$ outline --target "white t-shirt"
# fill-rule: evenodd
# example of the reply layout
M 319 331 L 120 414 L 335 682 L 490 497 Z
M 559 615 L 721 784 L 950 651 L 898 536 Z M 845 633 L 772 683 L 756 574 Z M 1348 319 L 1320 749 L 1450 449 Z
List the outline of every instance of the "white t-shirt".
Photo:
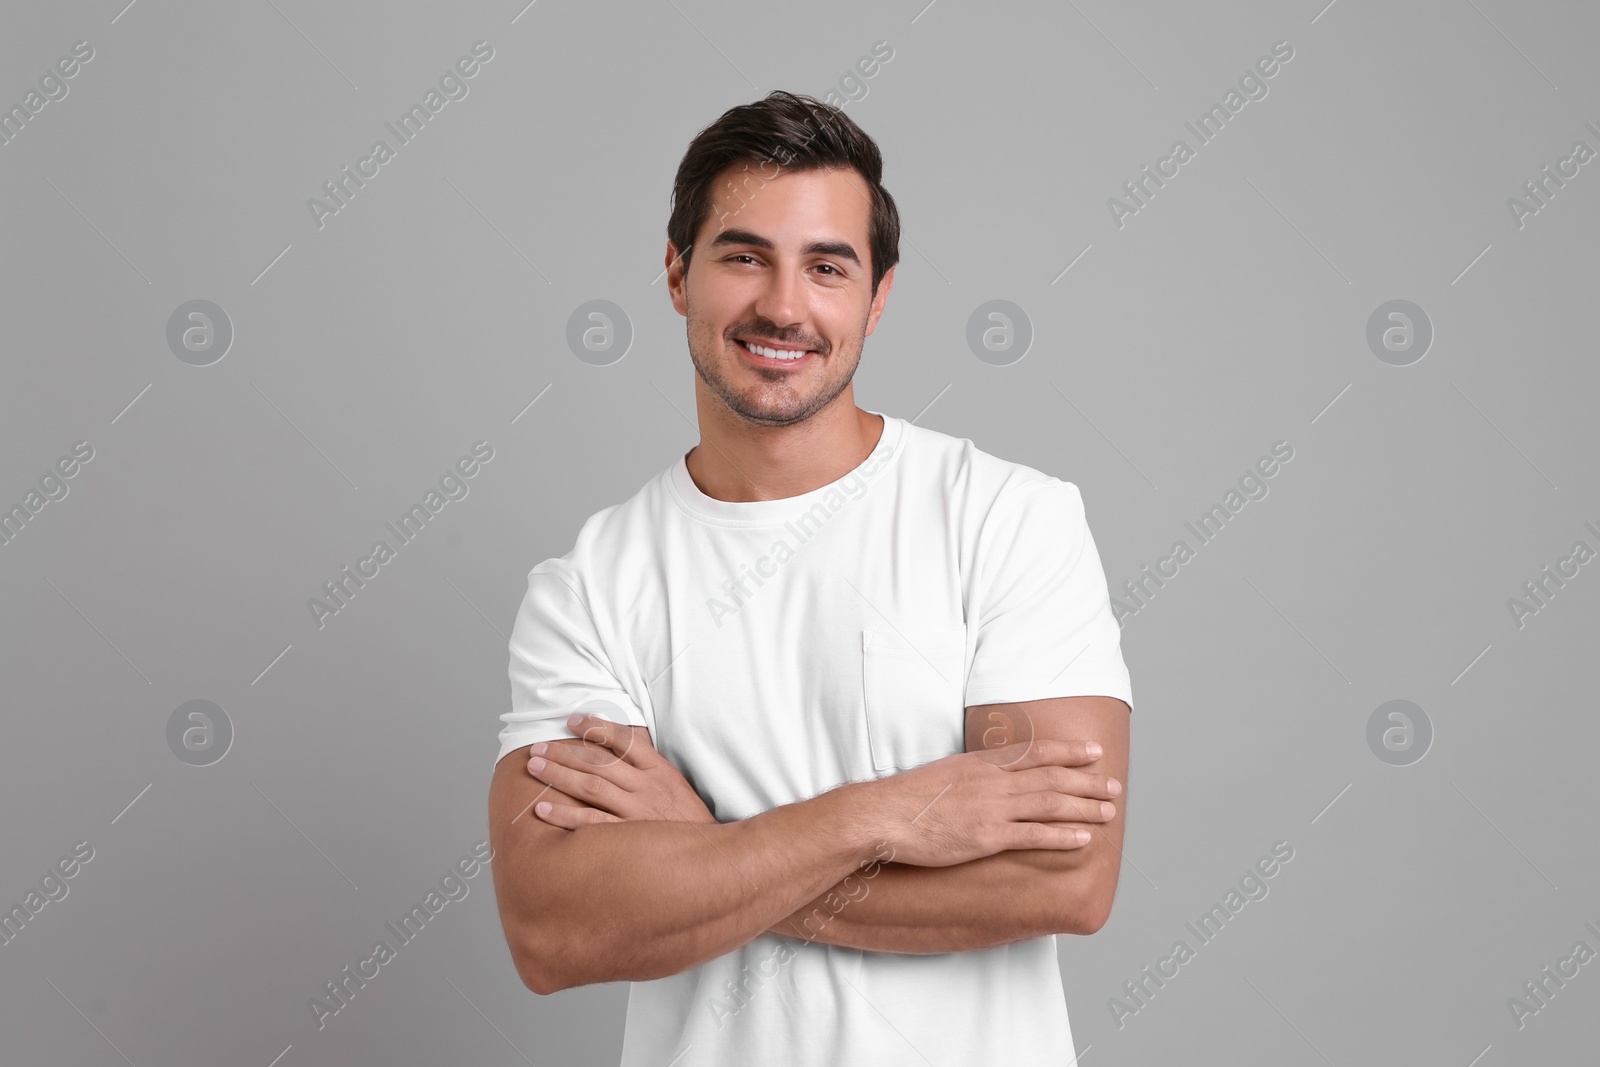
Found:
M 648 728 L 655 748 L 677 767 L 722 823 L 809 798 L 837 785 L 893 774 L 963 750 L 965 707 L 1080 694 L 1133 699 L 1101 564 L 1076 485 L 987 454 L 962 440 L 885 415 L 882 436 L 869 458 L 840 480 L 796 497 L 752 502 L 718 501 L 697 488 L 682 456 L 625 503 L 601 510 L 584 523 L 571 552 L 533 567 L 510 642 L 511 701 L 496 759 L 533 742 L 574 736 L 563 720 L 587 701 L 609 702 L 586 710 Z M 977 951 L 917 955 L 862 951 L 765 933 L 739 949 L 672 977 L 631 983 L 621 1067 L 783 1064 L 812 1067 L 910 1063 L 1060 1067 L 1075 1055 L 1053 935 Z

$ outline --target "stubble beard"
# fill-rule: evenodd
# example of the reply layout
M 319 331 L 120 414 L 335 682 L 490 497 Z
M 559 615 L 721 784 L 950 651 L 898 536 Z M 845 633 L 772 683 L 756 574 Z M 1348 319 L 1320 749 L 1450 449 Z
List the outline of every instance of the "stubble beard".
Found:
M 720 370 L 729 355 L 728 349 L 737 343 L 724 336 L 715 334 L 714 351 L 706 351 L 696 339 L 711 336 L 709 327 L 695 315 L 691 304 L 686 315 L 688 344 L 692 362 L 699 377 L 719 400 L 739 418 L 765 426 L 787 426 L 804 421 L 838 397 L 851 384 L 864 343 L 865 321 L 852 344 L 821 357 L 825 369 L 845 359 L 849 360 L 848 368 L 833 379 L 807 385 L 816 390 L 808 395 L 782 383 L 782 379 L 794 376 L 784 371 L 766 371 L 752 367 L 754 373 L 772 384 L 773 388 L 753 387 L 747 393 L 738 390 Z

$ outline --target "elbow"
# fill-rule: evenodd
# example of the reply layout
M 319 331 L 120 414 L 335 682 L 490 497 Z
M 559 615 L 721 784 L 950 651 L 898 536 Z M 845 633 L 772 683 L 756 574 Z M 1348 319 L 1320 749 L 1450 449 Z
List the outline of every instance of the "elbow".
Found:
M 558 992 L 569 986 L 561 981 L 543 966 L 543 962 L 524 952 L 520 953 L 513 952 L 513 962 L 518 975 L 525 987 L 536 994 L 543 996 Z
M 1090 935 L 1097 932 L 1109 921 L 1118 882 L 1118 866 L 1098 858 L 1091 859 L 1078 853 L 1043 853 L 1033 864 L 1048 873 L 1039 881 L 1033 918 L 1034 929 L 1056 934 Z
M 554 941 L 546 932 L 526 927 L 510 941 L 512 960 L 518 975 L 526 988 L 542 997 L 586 983 L 571 974 L 561 963 L 563 957 Z
M 547 961 L 537 959 L 524 951 L 520 954 L 514 954 L 513 960 L 518 974 L 526 988 L 538 995 L 546 996 L 570 987 L 572 983 L 562 981 L 547 965 Z
M 543 996 L 550 995 L 571 987 L 558 981 L 552 981 L 537 973 L 525 973 L 519 970 L 525 986 L 534 993 Z
M 1086 885 L 1079 883 L 1077 892 L 1065 895 L 1068 905 L 1067 914 L 1057 920 L 1056 932 L 1083 936 L 1094 934 L 1106 925 L 1111 915 L 1115 892 L 1115 881 L 1100 880 Z
M 1103 903 L 1098 900 L 1087 903 L 1073 919 L 1070 929 L 1065 932 L 1079 935 L 1090 935 L 1099 931 L 1109 919 L 1111 911 L 1111 901 L 1108 896 Z
M 606 961 L 618 958 L 617 954 L 596 942 L 603 934 L 599 929 L 548 922 L 523 925 L 517 935 L 511 939 L 513 963 L 524 985 L 534 993 L 545 996 L 573 988 L 599 983 L 649 980 L 676 971 L 645 974 L 629 964 L 619 967 Z
M 1085 859 L 1089 860 L 1071 872 L 1065 883 L 1067 890 L 1063 895 L 1069 913 L 1062 921 L 1061 932 L 1084 936 L 1094 934 L 1104 927 L 1110 919 L 1120 875 L 1120 857 L 1109 857 L 1102 851 L 1098 851 Z
M 515 967 L 525 987 L 536 994 L 543 996 L 558 992 L 563 987 L 558 983 L 553 982 L 548 979 L 540 972 L 534 970 L 525 963 L 518 961 Z

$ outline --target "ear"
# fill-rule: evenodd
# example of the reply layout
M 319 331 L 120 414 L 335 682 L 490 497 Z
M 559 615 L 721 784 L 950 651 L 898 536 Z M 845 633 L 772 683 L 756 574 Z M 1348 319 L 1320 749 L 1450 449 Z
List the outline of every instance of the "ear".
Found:
M 889 269 L 880 281 L 879 286 L 871 305 L 865 333 L 869 335 L 873 333 L 882 313 L 895 277 L 897 266 Z
M 687 266 L 673 242 L 669 240 L 666 247 L 665 261 L 667 285 L 672 305 L 680 315 L 687 316 L 686 288 Z

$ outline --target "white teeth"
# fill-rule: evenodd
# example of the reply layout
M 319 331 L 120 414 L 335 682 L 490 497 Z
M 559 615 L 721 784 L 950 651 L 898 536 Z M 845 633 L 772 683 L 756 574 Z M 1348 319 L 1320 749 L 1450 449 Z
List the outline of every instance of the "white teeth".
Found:
M 792 360 L 800 358 L 806 355 L 805 351 L 780 350 L 765 347 L 748 342 L 742 342 L 750 350 L 756 354 L 769 358 L 784 360 Z

